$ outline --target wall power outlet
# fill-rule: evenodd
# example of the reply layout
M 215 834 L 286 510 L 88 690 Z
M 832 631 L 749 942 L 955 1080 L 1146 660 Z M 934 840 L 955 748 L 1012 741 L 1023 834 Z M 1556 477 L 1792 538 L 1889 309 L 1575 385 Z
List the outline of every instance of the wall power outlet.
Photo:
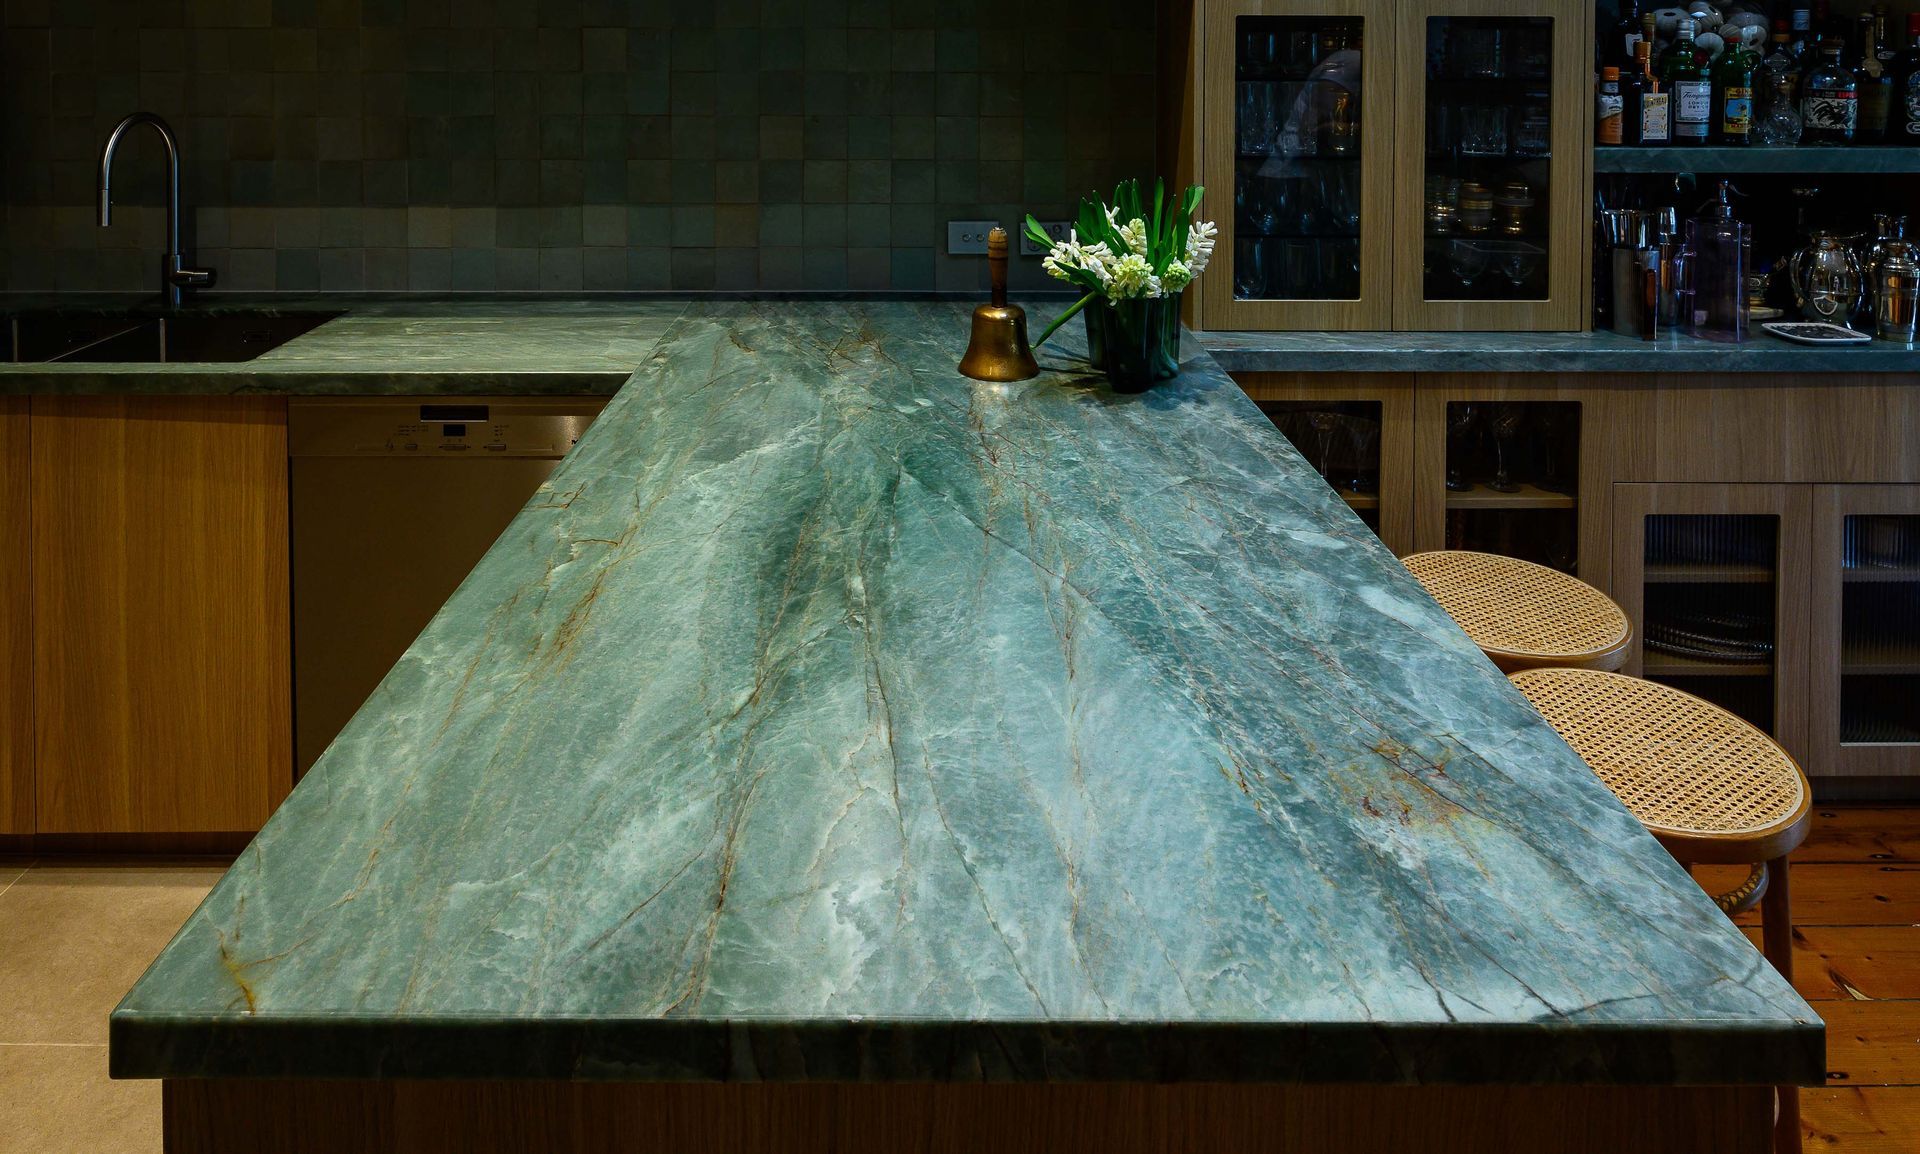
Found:
M 1046 233 L 1056 242 L 1066 240 L 1072 226 L 1072 221 L 1043 221 L 1039 222 Z M 1043 256 L 1047 250 L 1035 244 L 1022 228 L 1020 253 L 1024 256 Z

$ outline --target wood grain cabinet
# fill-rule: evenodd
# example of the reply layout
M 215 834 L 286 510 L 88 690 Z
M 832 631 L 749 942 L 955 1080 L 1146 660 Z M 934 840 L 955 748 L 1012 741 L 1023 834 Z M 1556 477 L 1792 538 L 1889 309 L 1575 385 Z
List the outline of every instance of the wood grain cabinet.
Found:
M 1586 324 L 1589 267 L 1591 5 L 1565 0 L 1203 0 L 1196 10 L 1198 153 L 1191 153 L 1221 232 L 1215 258 L 1196 290 L 1199 324 L 1210 329 L 1578 330 Z
M 287 458 L 284 400 L 264 398 L 36 397 L 31 408 L 31 465 L 35 830 L 43 835 L 249 831 L 257 828 L 292 785 L 288 601 Z
M 30 834 L 34 827 L 31 539 L 30 481 L 31 477 L 29 404 L 25 397 L 0 397 L 0 835 Z
M 1810 759 L 1823 775 L 1857 778 L 1920 773 L 1920 485 L 1819 485 L 1811 487 L 1812 539 Z

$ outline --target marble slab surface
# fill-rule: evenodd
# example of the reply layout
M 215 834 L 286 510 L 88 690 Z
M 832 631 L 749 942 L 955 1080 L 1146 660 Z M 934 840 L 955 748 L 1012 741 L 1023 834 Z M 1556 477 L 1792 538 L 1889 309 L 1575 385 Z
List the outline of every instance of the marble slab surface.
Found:
M 1559 373 L 1736 373 L 1781 374 L 1783 383 L 1801 384 L 1806 373 L 1912 374 L 1920 384 L 1920 351 L 1909 345 L 1880 341 L 1865 345 L 1822 347 L 1793 344 L 1756 329 L 1749 340 L 1735 345 L 1678 335 L 1647 342 L 1608 331 L 1563 333 L 1313 332 L 1214 331 L 1200 334 L 1201 341 L 1224 370 L 1234 372 Z
M 344 310 L 344 314 L 250 361 L 222 363 L 0 363 L 0 394 L 206 395 L 213 394 L 342 395 L 611 395 L 623 384 L 687 303 L 668 299 L 520 301 L 435 299 L 341 300 L 317 297 L 271 301 L 267 306 L 281 311 Z M 215 302 L 195 309 L 215 313 L 244 305 Z
M 1116 396 L 1083 369 L 1072 324 L 1036 381 L 990 386 L 957 375 L 966 309 L 939 303 L 692 305 L 111 1017 L 112 1067 L 117 1076 L 488 1077 L 665 1080 L 893 1079 L 1759 1083 L 1820 1079 L 1821 1022 L 1472 646 L 1224 374 L 1189 342 L 1183 376 L 1141 397 Z

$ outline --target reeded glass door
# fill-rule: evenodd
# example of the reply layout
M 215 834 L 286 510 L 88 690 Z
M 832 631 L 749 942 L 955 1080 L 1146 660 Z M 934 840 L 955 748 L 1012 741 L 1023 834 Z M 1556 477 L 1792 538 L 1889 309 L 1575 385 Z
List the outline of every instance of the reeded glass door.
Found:
M 1576 74 L 1581 74 L 1581 20 L 1591 21 L 1591 6 L 1506 0 L 1425 0 L 1404 5 L 1399 25 L 1402 42 L 1398 214 L 1396 327 L 1415 329 L 1575 329 L 1581 327 L 1585 196 L 1579 185 L 1579 158 L 1590 145 L 1588 101 L 1573 108 Z
M 1903 775 L 1920 771 L 1920 485 L 1826 485 L 1815 489 L 1815 526 L 1813 760 L 1808 770 L 1821 775 Z
M 1381 2 L 1216 2 L 1208 11 L 1205 168 L 1209 213 L 1222 230 L 1204 296 L 1205 324 L 1215 328 L 1390 328 L 1390 167 L 1393 22 Z

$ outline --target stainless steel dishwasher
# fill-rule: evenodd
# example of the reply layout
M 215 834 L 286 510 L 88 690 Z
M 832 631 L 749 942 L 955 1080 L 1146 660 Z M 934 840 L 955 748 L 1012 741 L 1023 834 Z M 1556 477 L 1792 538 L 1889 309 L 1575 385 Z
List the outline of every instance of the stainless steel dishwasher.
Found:
M 308 770 L 606 404 L 597 398 L 387 398 L 379 399 L 295 399 L 289 405 L 296 766 L 300 775 Z

